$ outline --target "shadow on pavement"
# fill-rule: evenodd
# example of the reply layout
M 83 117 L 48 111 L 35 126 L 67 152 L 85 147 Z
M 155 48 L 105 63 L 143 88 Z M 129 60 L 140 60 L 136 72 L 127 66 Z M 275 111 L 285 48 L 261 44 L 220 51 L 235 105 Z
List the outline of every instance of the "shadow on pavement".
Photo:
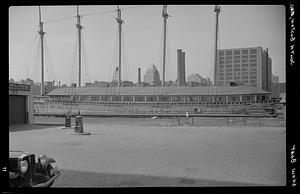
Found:
M 44 129 L 53 127 L 62 126 L 64 125 L 62 124 L 21 124 L 17 125 L 13 125 L 9 126 L 9 132 L 17 132 L 21 131 L 36 130 Z
M 227 186 L 231 187 L 238 186 L 265 186 L 263 185 L 254 184 L 246 183 L 242 183 L 226 181 L 221 181 L 205 179 L 195 179 L 187 177 L 177 177 L 155 176 L 145 175 L 125 174 L 105 173 L 101 173 L 89 172 L 73 170 L 65 169 L 61 169 L 61 175 L 56 181 L 52 187 L 216 187 L 221 186 L 225 187 Z

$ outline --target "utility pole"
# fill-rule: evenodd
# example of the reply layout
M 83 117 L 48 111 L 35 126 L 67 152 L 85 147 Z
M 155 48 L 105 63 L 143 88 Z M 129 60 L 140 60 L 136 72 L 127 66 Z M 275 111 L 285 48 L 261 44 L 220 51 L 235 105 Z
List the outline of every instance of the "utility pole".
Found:
M 78 52 L 79 56 L 78 61 L 79 59 L 79 71 L 78 75 L 79 73 L 78 83 L 78 87 L 81 87 L 81 31 L 83 27 L 81 24 L 81 16 L 79 14 L 79 9 L 77 5 L 77 22 L 76 26 L 78 30 L 78 42 L 79 48 Z
M 265 79 L 266 81 L 266 86 L 265 91 L 266 91 L 270 92 L 269 87 L 269 82 L 268 84 L 269 80 L 269 76 L 271 75 L 268 75 L 269 68 L 268 70 L 269 66 L 268 68 L 268 63 L 269 65 L 268 60 L 269 62 L 268 57 L 269 59 L 268 54 L 268 48 L 266 48 L 266 69 L 265 67 L 266 71 L 266 75 L 265 73 L 266 77 Z
M 218 24 L 219 26 L 218 21 L 218 17 L 221 10 L 221 7 L 217 5 L 216 4 L 214 11 L 215 13 L 216 11 L 216 25 L 215 40 L 215 54 L 214 69 L 214 85 L 217 85 L 216 81 L 217 73 L 217 58 L 218 54 L 217 56 L 218 48 Z
M 121 9 L 120 11 L 119 6 L 117 6 L 117 17 L 116 19 L 118 24 L 119 40 L 119 57 L 118 72 L 118 86 L 120 87 L 122 83 L 121 76 L 121 61 L 122 63 L 121 58 L 121 37 L 122 23 L 124 22 L 121 18 Z
M 167 19 L 169 15 L 168 16 L 167 9 L 167 5 L 163 5 L 162 15 L 164 24 L 163 29 L 163 33 L 164 37 L 163 42 L 163 81 L 162 86 L 165 86 L 165 70 L 166 54 L 166 31 Z
M 41 97 L 44 93 L 44 43 L 43 45 L 44 40 L 44 36 L 45 32 L 43 30 L 43 22 L 41 20 L 41 9 L 39 5 L 39 26 L 40 30 L 38 31 L 40 35 L 41 45 Z

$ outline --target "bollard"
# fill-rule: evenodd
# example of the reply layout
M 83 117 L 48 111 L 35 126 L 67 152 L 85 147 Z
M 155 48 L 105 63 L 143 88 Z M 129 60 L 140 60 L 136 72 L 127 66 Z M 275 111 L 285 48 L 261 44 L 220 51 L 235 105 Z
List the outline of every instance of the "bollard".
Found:
M 71 127 L 71 117 L 70 116 L 66 116 L 65 121 L 65 125 L 66 129 L 67 127 Z
M 82 116 L 76 116 L 75 119 L 75 133 L 83 133 L 83 121 Z

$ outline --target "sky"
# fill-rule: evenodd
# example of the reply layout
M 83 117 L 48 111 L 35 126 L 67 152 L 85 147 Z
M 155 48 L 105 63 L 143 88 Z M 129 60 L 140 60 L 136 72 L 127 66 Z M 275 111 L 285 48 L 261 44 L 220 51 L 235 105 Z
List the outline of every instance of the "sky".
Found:
M 279 76 L 280 82 L 285 82 L 285 43 L 285 7 L 280 5 L 220 5 L 222 10 L 219 16 L 219 49 L 257 47 L 268 48 L 270 57 L 272 61 L 272 74 Z M 214 11 L 214 5 L 168 5 L 167 11 L 170 16 L 167 20 L 167 47 L 166 80 L 175 80 L 177 75 L 177 49 L 182 49 L 185 53 L 186 77 L 191 74 L 198 73 L 203 77 L 213 77 L 215 26 L 216 19 Z M 163 22 L 161 5 L 121 5 L 123 23 L 122 28 L 122 80 L 137 82 L 137 76 L 138 68 L 141 68 L 142 78 L 147 69 L 151 64 L 155 64 L 161 75 L 162 71 L 162 48 Z M 82 16 L 81 23 L 84 28 L 82 32 L 84 46 L 82 54 L 82 85 L 87 82 L 92 82 L 96 80 L 111 81 L 114 77 L 114 70 L 117 65 L 117 29 L 115 5 L 107 5 L 87 6 L 79 6 L 79 11 Z M 42 16 L 42 22 L 44 22 L 45 40 L 45 81 L 53 81 L 64 83 L 78 82 L 78 76 L 77 30 L 75 26 L 76 20 L 76 5 L 72 6 L 41 6 Z M 9 78 L 16 80 L 25 79 L 29 77 L 40 82 L 41 66 L 39 40 L 39 19 L 38 6 L 11 6 L 9 10 Z

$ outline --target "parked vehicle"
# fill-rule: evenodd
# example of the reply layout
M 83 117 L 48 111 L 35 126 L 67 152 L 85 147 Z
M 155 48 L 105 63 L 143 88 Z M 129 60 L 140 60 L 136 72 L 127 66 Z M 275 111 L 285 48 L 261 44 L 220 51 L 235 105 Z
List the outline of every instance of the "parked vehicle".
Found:
M 42 155 L 35 159 L 35 154 L 31 154 L 27 152 L 19 151 L 10 151 L 9 156 L 9 186 L 12 187 L 48 187 L 52 186 L 54 182 L 60 174 L 60 171 L 54 165 L 56 161 L 53 159 L 44 155 Z

